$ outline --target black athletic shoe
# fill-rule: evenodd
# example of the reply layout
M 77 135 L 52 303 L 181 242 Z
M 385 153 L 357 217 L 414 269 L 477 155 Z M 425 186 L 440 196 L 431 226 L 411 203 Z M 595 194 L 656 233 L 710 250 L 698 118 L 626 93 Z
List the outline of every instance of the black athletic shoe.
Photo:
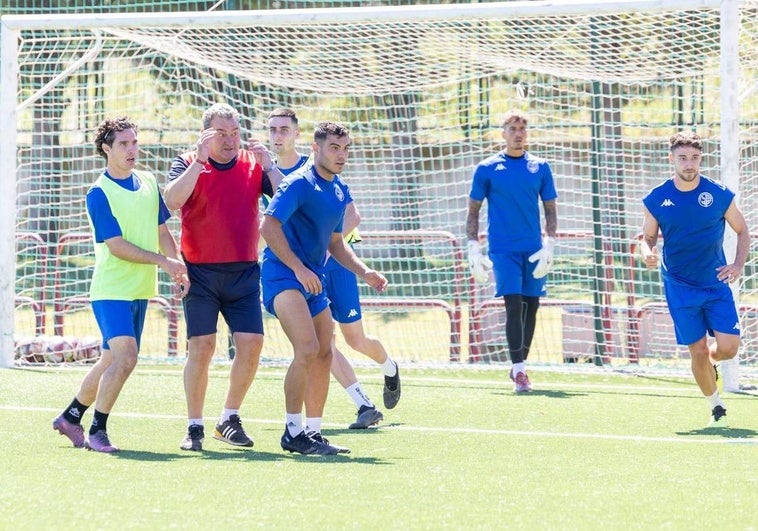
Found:
M 281 438 L 280 442 L 282 449 L 291 452 L 295 452 L 306 455 L 312 454 L 319 455 L 335 455 L 339 452 L 337 448 L 327 444 L 315 440 L 302 431 L 296 436 L 291 436 L 285 427 L 285 431 Z
M 319 432 L 313 431 L 307 433 L 307 436 L 316 441 L 332 447 L 337 449 L 337 453 L 350 453 L 350 449 L 332 444 L 331 445 L 330 441 Z
M 727 428 L 728 424 L 726 414 L 726 409 L 719 405 L 713 408 L 710 422 L 708 427 L 715 428 Z
M 188 427 L 188 431 L 180 445 L 180 449 L 190 451 L 202 451 L 202 447 L 204 440 L 204 427 L 200 425 L 193 425 Z
M 217 440 L 225 442 L 232 445 L 246 447 L 253 447 L 254 443 L 253 440 L 249 438 L 242 427 L 240 416 L 234 414 L 225 422 L 216 425 L 213 436 Z
M 365 429 L 376 424 L 383 419 L 383 414 L 375 407 L 370 407 L 363 404 L 358 411 L 356 421 L 349 425 L 349 429 Z
M 397 404 L 401 395 L 401 386 L 399 374 L 399 366 L 395 362 L 396 372 L 395 376 L 384 376 L 385 381 L 383 391 L 383 398 L 384 406 L 388 409 L 393 409 Z

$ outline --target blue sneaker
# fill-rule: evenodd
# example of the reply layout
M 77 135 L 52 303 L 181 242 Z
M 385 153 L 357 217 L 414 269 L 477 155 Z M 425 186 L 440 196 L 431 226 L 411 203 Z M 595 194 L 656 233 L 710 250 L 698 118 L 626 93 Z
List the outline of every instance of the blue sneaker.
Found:
M 379 421 L 383 420 L 383 413 L 375 407 L 373 407 L 362 405 L 358 411 L 356 421 L 349 425 L 349 429 L 366 429 L 373 425 L 378 424 Z
M 305 431 L 301 431 L 297 436 L 291 436 L 286 428 L 282 436 L 280 442 L 282 449 L 291 453 L 295 452 L 306 455 L 314 454 L 317 455 L 335 455 L 340 452 L 337 448 L 323 442 L 320 442 L 308 436 Z
M 350 449 L 331 444 L 327 438 L 322 436 L 320 432 L 313 431 L 307 433 L 307 436 L 316 441 L 336 449 L 338 453 L 350 453 Z

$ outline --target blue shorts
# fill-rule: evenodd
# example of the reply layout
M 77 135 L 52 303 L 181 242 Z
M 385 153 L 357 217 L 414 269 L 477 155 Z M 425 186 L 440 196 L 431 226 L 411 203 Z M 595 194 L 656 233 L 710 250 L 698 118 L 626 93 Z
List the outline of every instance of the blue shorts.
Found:
M 277 260 L 264 259 L 262 266 L 261 275 L 264 307 L 270 313 L 275 316 L 274 303 L 275 297 L 284 291 L 292 289 L 297 290 L 302 294 L 309 308 L 310 315 L 314 317 L 326 309 L 329 303 L 325 288 L 318 295 L 314 295 L 307 292 L 297 279 L 293 271 L 288 267 Z M 321 277 L 322 285 L 324 285 L 324 279 L 322 274 Z
M 711 288 L 696 288 L 673 284 L 664 281 L 664 288 L 669 311 L 673 321 L 677 343 L 683 345 L 690 345 L 698 341 L 707 334 L 713 335 L 714 330 L 721 333 L 736 335 L 740 334 L 739 320 L 731 290 L 727 284 Z
M 330 257 L 325 266 L 325 287 L 329 301 L 329 305 L 333 319 L 339 323 L 352 323 L 361 319 L 362 315 L 359 297 L 359 290 L 356 275 L 347 269 L 334 259 Z
M 522 253 L 518 252 L 504 253 L 490 253 L 489 256 L 493 264 L 493 271 L 496 282 L 496 290 L 495 297 L 500 297 L 519 294 L 523 296 L 539 297 L 546 295 L 546 277 L 535 279 L 532 274 L 538 262 L 531 263 L 527 260 L 533 252 Z
M 92 301 L 91 305 L 97 323 L 103 337 L 102 349 L 109 349 L 108 340 L 117 337 L 123 336 L 134 337 L 139 349 L 145 321 L 148 302 L 146 298 L 132 301 L 116 300 L 100 300 Z
M 222 264 L 193 264 L 186 262 L 188 274 L 191 283 L 189 291 L 183 301 L 188 338 L 217 333 L 218 316 L 220 312 L 232 332 L 263 334 L 263 327 L 260 297 L 260 267 L 257 262 L 246 262 Z

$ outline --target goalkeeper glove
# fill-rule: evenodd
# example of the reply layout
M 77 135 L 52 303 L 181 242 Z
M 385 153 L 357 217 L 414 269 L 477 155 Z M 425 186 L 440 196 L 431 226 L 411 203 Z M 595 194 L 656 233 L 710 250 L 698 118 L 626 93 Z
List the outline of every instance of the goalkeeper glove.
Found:
M 542 246 L 540 250 L 532 254 L 528 259 L 530 263 L 538 262 L 532 274 L 535 279 L 541 278 L 547 275 L 552 266 L 553 258 L 553 251 L 555 243 L 555 238 L 547 236 L 543 241 Z
M 482 254 L 480 244 L 475 240 L 468 240 L 468 258 L 470 271 L 472 276 L 477 282 L 482 283 L 489 281 L 489 272 L 492 267 L 492 263 L 489 258 Z

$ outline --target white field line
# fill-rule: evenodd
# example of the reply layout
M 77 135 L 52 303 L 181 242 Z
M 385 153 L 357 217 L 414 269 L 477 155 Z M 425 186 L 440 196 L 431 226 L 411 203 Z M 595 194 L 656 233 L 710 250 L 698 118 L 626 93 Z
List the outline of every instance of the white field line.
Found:
M 709 445 L 720 444 L 758 446 L 758 439 L 721 437 L 717 438 L 675 437 L 658 437 L 593 433 L 580 433 L 538 431 L 506 430 L 470 428 L 409 426 L 386 425 L 381 427 L 382 430 L 389 430 L 465 434 L 510 436 L 544 438 L 586 439 L 662 443 L 704 444 Z M 113 416 L 142 419 L 173 420 L 186 420 L 184 415 L 151 414 L 124 412 L 116 412 Z M 55 415 L 60 409 L 52 408 L 0 405 L 0 410 L 19 412 L 45 412 Z M 282 419 L 259 419 L 245 418 L 245 422 L 266 425 L 282 425 Z M 324 423 L 323 428 L 344 428 L 344 424 Z M 216 419 L 208 417 L 206 420 L 211 426 Z

